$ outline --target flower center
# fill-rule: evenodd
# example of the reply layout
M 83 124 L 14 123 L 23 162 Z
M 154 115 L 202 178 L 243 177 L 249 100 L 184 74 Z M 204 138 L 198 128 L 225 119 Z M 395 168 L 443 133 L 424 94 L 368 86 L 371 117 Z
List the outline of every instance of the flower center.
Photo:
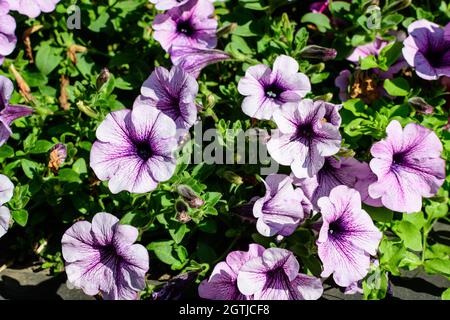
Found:
M 399 165 L 403 164 L 405 159 L 404 160 L 405 154 L 403 153 L 395 153 L 392 158 L 392 163 L 395 165 Z
M 278 99 L 280 96 L 284 91 L 283 89 L 279 87 L 276 83 L 272 83 L 272 84 L 265 88 L 265 93 L 266 97 L 273 99 Z
M 337 220 L 329 224 L 329 234 L 334 236 L 334 237 L 338 236 L 345 231 L 342 226 L 339 220 Z
M 145 142 L 140 142 L 136 144 L 136 150 L 137 154 L 142 160 L 146 161 L 153 156 L 153 151 L 149 143 Z
M 190 22 L 190 21 L 186 20 L 188 21 L 180 21 L 177 25 L 177 31 L 187 36 L 192 36 L 194 32 L 194 31 Z
M 311 123 L 306 123 L 298 126 L 297 129 L 295 137 L 296 140 L 300 140 L 309 142 L 314 139 L 315 133 Z

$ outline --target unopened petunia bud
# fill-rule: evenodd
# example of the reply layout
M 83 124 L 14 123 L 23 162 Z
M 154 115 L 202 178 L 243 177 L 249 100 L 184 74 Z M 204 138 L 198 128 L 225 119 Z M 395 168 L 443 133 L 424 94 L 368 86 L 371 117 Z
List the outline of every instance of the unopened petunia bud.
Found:
M 204 200 L 199 197 L 189 186 L 185 185 L 178 185 L 177 187 L 177 191 L 184 199 L 184 200 L 188 202 L 190 208 L 198 208 L 204 205 Z
M 61 143 L 57 143 L 51 150 L 49 156 L 49 160 L 48 167 L 52 170 L 54 174 L 57 174 L 60 167 L 64 162 L 66 160 L 67 154 L 67 149 L 65 145 Z
M 313 100 L 316 101 L 323 101 L 328 102 L 332 100 L 333 96 L 333 94 L 332 93 L 328 93 L 320 96 L 315 97 Z
M 414 97 L 408 100 L 408 102 L 415 108 L 418 113 L 425 114 L 432 114 L 434 110 L 434 108 L 423 99 L 419 97 Z
M 225 171 L 223 174 L 223 178 L 230 182 L 231 183 L 239 185 L 244 183 L 242 177 L 231 171 Z
M 182 200 L 177 200 L 175 204 L 175 208 L 177 212 L 176 218 L 179 222 L 184 224 L 189 222 L 192 219 L 189 214 L 188 211 L 189 210 L 187 204 Z
M 404 9 L 408 7 L 412 4 L 412 0 L 398 0 L 391 3 L 384 7 L 382 11 L 384 15 L 388 13 L 391 14 Z
M 327 61 L 335 59 L 337 55 L 337 51 L 335 49 L 331 48 L 322 47 L 317 45 L 310 45 L 301 50 L 299 56 L 304 59 L 316 59 L 324 61 Z
M 97 90 L 101 90 L 100 89 L 104 84 L 108 82 L 108 81 L 111 76 L 111 75 L 108 69 L 107 68 L 103 68 L 100 73 L 98 77 L 97 76 L 96 84 Z
M 218 38 L 226 35 L 231 33 L 235 31 L 238 25 L 236 24 L 238 23 L 231 23 L 229 24 L 224 26 L 217 31 L 217 36 Z

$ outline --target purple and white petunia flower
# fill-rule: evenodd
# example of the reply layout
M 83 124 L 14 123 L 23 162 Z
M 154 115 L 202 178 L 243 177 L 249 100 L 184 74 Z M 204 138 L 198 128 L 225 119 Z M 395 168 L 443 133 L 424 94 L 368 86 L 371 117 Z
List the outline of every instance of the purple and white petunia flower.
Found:
M 292 234 L 303 220 L 309 216 L 312 207 L 309 201 L 305 196 L 300 188 L 294 188 L 292 183 L 293 181 L 291 177 L 281 174 L 272 174 L 268 176 L 264 182 L 266 189 L 266 194 L 255 202 L 253 208 L 253 213 L 257 219 L 257 229 L 260 234 L 264 236 L 269 237 L 276 235 L 288 236 Z
M 19 105 L 13 105 L 9 104 L 9 101 L 13 92 L 14 88 L 12 81 L 5 77 L 0 75 L 0 146 L 4 144 L 8 140 L 12 133 L 10 126 L 13 121 L 17 119 L 22 117 L 27 116 L 33 113 L 33 109 L 25 106 Z
M 12 53 L 15 48 L 17 43 L 17 39 L 15 35 L 16 25 L 16 21 L 12 16 L 8 14 L 9 10 L 9 6 L 7 2 L 0 1 L 0 66 L 3 62 L 5 57 Z
M 151 3 L 155 4 L 156 9 L 161 10 L 168 10 L 185 4 L 191 0 L 149 0 Z
M 199 286 L 198 291 L 201 298 L 213 300 L 251 300 L 254 298 L 250 295 L 245 295 L 240 292 L 237 286 L 237 277 L 242 266 L 248 261 L 254 258 L 259 257 L 262 255 L 265 249 L 261 246 L 257 244 L 250 244 L 248 252 L 242 251 L 234 251 L 228 254 L 225 261 L 217 264 L 214 269 L 209 279 L 202 281 Z
M 39 16 L 41 12 L 48 13 L 54 11 L 57 4 L 61 0 L 7 0 L 10 6 L 10 10 L 17 11 L 21 14 L 28 16 L 30 18 L 35 18 Z
M 289 102 L 300 102 L 311 90 L 311 85 L 309 79 L 305 74 L 298 72 L 299 66 L 296 60 L 291 57 L 283 55 L 277 57 L 273 65 L 272 71 L 268 66 L 261 64 L 249 67 L 246 72 L 244 77 L 239 80 L 238 87 L 239 93 L 245 96 L 241 106 L 244 113 L 253 118 L 264 120 L 270 120 L 276 110 L 279 110 L 282 104 Z
M 85 221 L 80 221 L 71 226 L 64 234 L 62 238 L 62 252 L 65 263 L 65 270 L 69 281 L 74 287 L 82 289 L 88 295 L 94 295 L 101 293 L 104 300 L 132 300 L 138 298 L 138 292 L 145 289 L 145 275 L 149 268 L 149 256 L 145 247 L 139 244 L 134 244 L 138 236 L 138 229 L 132 226 L 120 224 L 118 218 L 109 213 L 101 212 L 93 216 L 92 223 Z
M 188 46 L 202 48 L 215 48 L 217 44 L 217 38 L 216 33 L 218 24 L 216 19 L 212 18 L 214 14 L 214 7 L 212 3 L 206 0 L 192 0 L 178 7 L 175 7 L 162 14 L 158 14 L 155 18 L 153 24 L 154 34 L 154 39 L 160 43 L 164 50 L 168 52 L 172 46 Z
M 246 295 L 253 295 L 254 300 L 315 300 L 321 297 L 323 291 L 323 287 L 320 279 L 314 277 L 299 273 L 300 266 L 293 253 L 285 249 L 277 248 L 269 248 L 264 251 L 261 256 L 251 259 L 242 266 L 238 274 L 237 283 L 240 292 Z
M 339 126 L 340 120 L 335 119 L 331 120 L 326 118 L 329 113 L 325 102 L 321 101 L 314 101 L 309 99 L 305 99 L 298 103 L 286 103 L 280 109 L 275 111 L 273 118 L 278 127 L 273 133 L 267 144 L 267 148 L 270 155 L 275 161 L 283 165 L 290 166 L 295 176 L 299 178 L 312 177 L 321 169 L 325 162 L 325 157 L 331 156 L 335 154 L 340 150 L 341 138 L 339 131 Z
M 122 110 L 111 112 L 100 125 L 96 131 L 97 141 L 93 144 L 90 156 L 90 165 L 99 179 L 103 181 L 109 180 L 109 188 L 113 194 L 124 190 L 134 193 L 144 193 L 154 190 L 160 182 L 170 179 L 174 172 L 176 164 L 174 152 L 177 146 L 176 131 L 176 125 L 174 121 L 156 108 L 152 108 L 145 104 L 134 103 L 133 110 Z
M 368 164 L 357 160 L 351 157 L 347 158 L 343 157 L 339 159 L 335 157 L 326 157 L 323 167 L 319 170 L 315 176 L 300 179 L 294 177 L 293 183 L 302 189 L 305 195 L 311 202 L 315 210 L 318 210 L 317 203 L 322 196 L 328 196 L 333 188 L 340 185 L 345 185 L 360 192 L 361 196 L 363 202 L 369 205 L 378 207 L 382 205 L 380 200 L 370 198 L 368 194 L 368 186 L 372 183 L 376 181 L 376 176 L 372 172 Z
M 367 212 L 361 208 L 361 198 L 359 193 L 355 190 L 343 185 L 334 188 L 328 197 L 323 197 L 318 200 L 318 205 L 321 212 L 323 221 L 317 242 L 318 248 L 318 254 L 323 264 L 323 268 L 322 277 L 327 277 L 333 274 L 333 278 L 336 284 L 343 287 L 348 287 L 353 283 L 365 277 L 369 270 L 370 264 L 370 256 L 375 255 L 383 234 L 377 229 Z
M 209 65 L 222 61 L 230 59 L 230 55 L 223 51 L 214 49 L 202 48 L 197 48 L 189 46 L 172 46 L 169 50 L 170 57 L 173 64 L 181 68 L 185 71 L 189 73 L 197 79 L 200 74 L 201 70 Z
M 450 76 L 450 36 L 450 23 L 443 28 L 436 24 L 423 19 L 411 23 L 408 27 L 409 36 L 404 41 L 403 56 L 411 67 L 414 67 L 418 76 L 426 80 L 435 80 L 443 76 Z
M 369 186 L 369 193 L 372 198 L 380 198 L 384 206 L 394 211 L 411 213 L 420 211 L 422 206 L 422 197 L 433 197 L 442 185 L 445 179 L 445 162 L 441 157 L 443 146 L 436 134 L 431 130 L 415 123 L 408 123 L 403 130 L 399 121 L 392 120 L 386 129 L 387 137 L 383 140 L 374 144 L 371 149 L 371 153 L 374 158 L 370 163 L 370 168 L 377 175 L 377 180 Z
M 13 196 L 14 188 L 13 184 L 7 176 L 0 174 L 0 238 L 5 235 L 9 228 L 11 217 L 10 211 L 7 207 L 3 205 L 10 200 Z
M 169 71 L 162 67 L 156 67 L 148 79 L 143 84 L 141 88 L 141 95 L 137 98 L 135 103 L 140 104 L 144 104 L 156 108 L 175 121 L 177 128 L 184 129 L 188 129 L 193 126 L 197 119 L 197 107 L 195 103 L 195 99 L 198 92 L 198 84 L 194 77 L 180 68 L 175 66 Z

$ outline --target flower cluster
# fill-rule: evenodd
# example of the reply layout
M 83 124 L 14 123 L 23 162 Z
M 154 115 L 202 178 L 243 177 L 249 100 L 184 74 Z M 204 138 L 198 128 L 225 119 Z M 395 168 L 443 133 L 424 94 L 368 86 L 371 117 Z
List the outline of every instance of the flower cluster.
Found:
M 203 298 L 215 300 L 316 300 L 323 294 L 323 288 L 320 279 L 300 273 L 299 272 L 300 265 L 292 253 L 286 249 L 276 248 L 265 249 L 259 245 L 255 244 L 250 244 L 248 252 L 236 251 L 229 253 L 225 262 L 221 262 L 216 265 L 209 279 L 202 282 L 199 287 L 199 295 Z

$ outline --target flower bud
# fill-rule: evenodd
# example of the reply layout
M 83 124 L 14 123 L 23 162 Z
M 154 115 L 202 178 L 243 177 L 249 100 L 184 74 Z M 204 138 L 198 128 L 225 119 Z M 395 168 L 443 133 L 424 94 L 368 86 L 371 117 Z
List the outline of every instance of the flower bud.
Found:
M 103 68 L 100 73 L 98 77 L 97 76 L 96 84 L 97 90 L 101 90 L 100 89 L 105 83 L 107 83 L 111 76 L 111 75 L 108 69 L 107 68 Z
M 327 61 L 335 59 L 337 55 L 337 51 L 335 49 L 331 48 L 327 48 L 316 45 L 309 45 L 300 51 L 299 56 L 304 59 L 316 59 L 324 61 Z
M 67 154 L 67 149 L 65 145 L 61 143 L 57 143 L 51 150 L 49 156 L 49 160 L 48 167 L 52 170 L 54 174 L 57 174 L 60 167 L 64 162 L 66 160 Z
M 243 184 L 243 181 L 242 177 L 231 171 L 225 171 L 223 174 L 223 178 L 230 182 L 231 183 L 239 185 Z
M 189 186 L 185 185 L 178 185 L 177 187 L 177 191 L 179 195 L 183 197 L 185 201 L 187 201 L 189 205 L 189 207 L 194 208 L 198 208 L 204 205 L 204 200 L 199 197 Z
M 423 99 L 419 97 L 414 97 L 408 100 L 408 102 L 415 108 L 417 112 L 422 114 L 426 114 L 428 115 L 433 113 L 434 109 L 434 108 Z

